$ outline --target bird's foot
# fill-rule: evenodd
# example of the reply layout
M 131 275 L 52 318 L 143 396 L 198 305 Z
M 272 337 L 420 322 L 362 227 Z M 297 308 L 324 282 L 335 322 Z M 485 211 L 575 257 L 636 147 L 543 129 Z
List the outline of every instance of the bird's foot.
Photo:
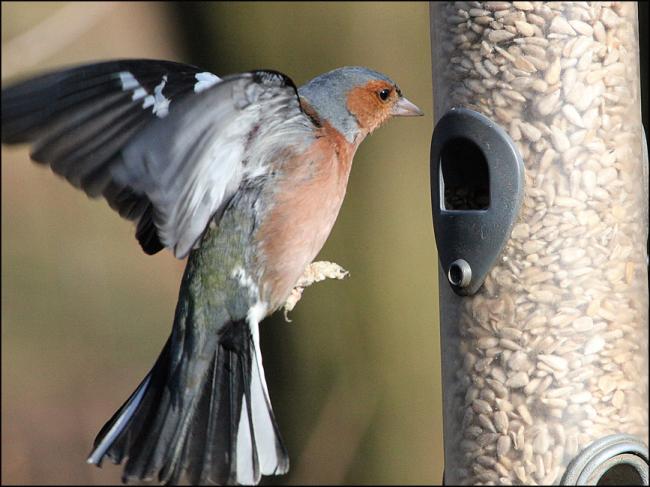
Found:
M 292 311 L 300 299 L 305 288 L 317 282 L 327 279 L 342 279 L 348 276 L 349 272 L 337 264 L 332 262 L 324 261 L 320 261 L 309 264 L 295 286 L 292 290 L 284 305 L 284 317 L 287 322 L 291 322 L 287 315 L 288 312 Z

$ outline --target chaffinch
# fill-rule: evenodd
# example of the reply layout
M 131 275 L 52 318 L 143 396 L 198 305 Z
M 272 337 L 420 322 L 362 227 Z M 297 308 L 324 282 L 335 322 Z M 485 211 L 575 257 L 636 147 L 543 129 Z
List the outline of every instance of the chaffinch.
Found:
M 121 216 L 137 223 L 136 237 L 147 255 L 169 247 L 178 259 L 189 255 L 182 282 L 171 335 L 154 366 L 130 397 L 100 431 L 87 462 L 100 465 L 106 455 L 116 464 L 126 460 L 122 481 L 150 479 L 174 484 L 184 475 L 191 483 L 254 484 L 264 475 L 287 473 L 290 463 L 271 408 L 259 344 L 258 322 L 282 306 L 305 270 L 321 249 L 333 226 L 344 197 L 353 157 L 362 140 L 391 117 L 423 115 L 388 76 L 362 67 L 345 67 L 324 73 L 297 89 L 289 77 L 275 71 L 253 71 L 222 78 L 192 66 L 157 60 L 121 60 L 78 66 L 18 83 L 2 90 L 2 142 L 6 144 L 30 143 L 32 159 L 47 166 L 92 197 L 103 196 Z

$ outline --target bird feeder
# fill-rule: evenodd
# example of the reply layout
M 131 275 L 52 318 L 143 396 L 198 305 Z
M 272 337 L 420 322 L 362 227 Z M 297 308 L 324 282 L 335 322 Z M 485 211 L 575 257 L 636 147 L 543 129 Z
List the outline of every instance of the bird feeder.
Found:
M 637 10 L 635 2 L 432 2 L 430 9 L 435 126 L 431 148 L 431 187 L 433 218 L 440 265 L 440 303 L 446 484 L 523 484 L 599 485 L 615 483 L 648 485 L 648 169 L 642 138 Z

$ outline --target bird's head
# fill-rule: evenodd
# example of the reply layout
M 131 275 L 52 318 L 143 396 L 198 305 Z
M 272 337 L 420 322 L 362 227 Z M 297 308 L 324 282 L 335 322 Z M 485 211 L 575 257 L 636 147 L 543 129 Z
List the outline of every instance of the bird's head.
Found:
M 418 107 L 403 96 L 397 84 L 384 74 L 362 67 L 343 67 L 323 74 L 313 79 L 298 90 L 300 96 L 315 110 L 318 117 L 326 121 L 344 135 L 349 142 L 360 142 L 366 136 L 394 116 L 420 116 L 424 114 Z

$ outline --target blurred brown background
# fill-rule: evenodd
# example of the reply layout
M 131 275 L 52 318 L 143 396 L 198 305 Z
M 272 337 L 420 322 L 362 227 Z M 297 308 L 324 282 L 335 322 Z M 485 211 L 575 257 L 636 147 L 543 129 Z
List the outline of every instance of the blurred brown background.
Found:
M 274 409 L 291 456 L 291 472 L 265 483 L 292 484 L 377 484 L 440 483 L 442 471 L 436 254 L 430 214 L 428 152 L 432 123 L 428 5 L 424 3 L 128 3 L 2 2 L 2 82 L 67 64 L 121 57 L 161 58 L 198 64 L 220 75 L 258 68 L 272 68 L 290 75 L 299 86 L 316 75 L 342 65 L 363 65 L 386 73 L 399 83 L 404 93 L 426 111 L 426 118 L 395 120 L 369 138 L 357 153 L 343 210 L 319 259 L 336 261 L 352 272 L 346 281 L 321 283 L 309 288 L 286 324 L 278 315 L 261 326 L 266 372 Z M 26 148 L 2 148 L 2 484 L 103 484 L 119 482 L 121 469 L 108 463 L 101 470 L 84 463 L 96 433 L 148 371 L 170 331 L 183 264 L 166 252 L 150 258 L 140 251 L 131 224 L 119 218 L 102 200 L 91 200 L 46 169 L 29 162 Z

